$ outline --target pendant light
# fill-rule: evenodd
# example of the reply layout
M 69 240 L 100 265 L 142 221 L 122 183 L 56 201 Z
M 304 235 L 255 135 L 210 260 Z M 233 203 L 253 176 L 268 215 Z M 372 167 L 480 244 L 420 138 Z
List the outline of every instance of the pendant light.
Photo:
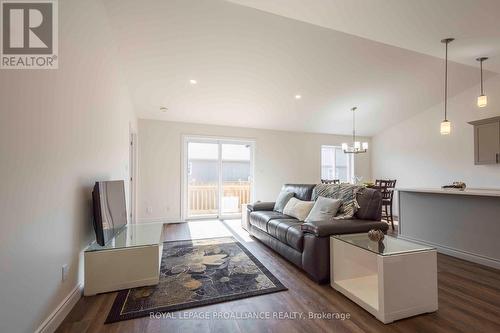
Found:
M 344 153 L 349 154 L 354 154 L 363 153 L 367 152 L 368 148 L 368 142 L 364 142 L 362 143 L 358 141 L 356 141 L 355 126 L 355 111 L 357 110 L 357 106 L 350 109 L 353 113 L 353 140 L 352 146 L 350 146 L 346 143 L 342 143 L 342 149 Z
M 488 96 L 484 95 L 483 88 L 483 61 L 487 60 L 489 58 L 485 57 L 482 57 L 475 59 L 480 62 L 480 76 L 481 80 L 480 85 L 480 96 L 478 96 L 477 101 L 477 106 L 479 107 L 483 107 L 487 106 L 487 97 Z
M 453 41 L 454 41 L 454 38 L 447 38 L 440 41 L 445 44 L 445 77 L 444 98 L 444 119 L 441 123 L 440 130 L 441 135 L 449 135 L 451 131 L 451 124 L 447 119 L 447 93 L 448 87 L 447 83 L 448 75 L 448 44 Z

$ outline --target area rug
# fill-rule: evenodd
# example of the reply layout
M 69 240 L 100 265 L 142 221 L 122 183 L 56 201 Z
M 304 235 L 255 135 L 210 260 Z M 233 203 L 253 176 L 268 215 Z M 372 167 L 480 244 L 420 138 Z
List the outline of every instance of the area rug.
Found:
M 201 306 L 287 290 L 280 281 L 267 270 L 247 249 L 232 237 L 166 242 L 163 245 L 163 251 L 160 272 L 160 280 L 158 285 L 131 289 L 120 291 L 116 298 L 105 322 L 108 323 L 146 316 L 151 313 L 170 312 Z

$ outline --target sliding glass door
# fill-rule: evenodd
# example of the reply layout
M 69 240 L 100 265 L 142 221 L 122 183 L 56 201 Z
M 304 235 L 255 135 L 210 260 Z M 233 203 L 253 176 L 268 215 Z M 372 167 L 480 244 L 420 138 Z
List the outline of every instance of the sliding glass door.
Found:
M 187 142 L 187 178 L 188 218 L 205 217 L 217 217 L 219 210 L 219 174 L 219 146 L 217 143 L 203 142 Z
M 237 215 L 242 213 L 240 205 L 250 203 L 252 186 L 252 145 L 239 143 L 221 143 L 220 146 L 222 151 L 221 156 L 221 196 L 222 198 L 220 206 L 221 208 L 220 215 L 223 216 Z
M 253 142 L 236 140 L 190 137 L 186 137 L 184 144 L 184 154 L 185 158 L 184 169 L 184 217 L 188 219 L 207 218 L 228 218 L 241 216 L 242 210 L 242 205 L 251 202 L 253 187 Z

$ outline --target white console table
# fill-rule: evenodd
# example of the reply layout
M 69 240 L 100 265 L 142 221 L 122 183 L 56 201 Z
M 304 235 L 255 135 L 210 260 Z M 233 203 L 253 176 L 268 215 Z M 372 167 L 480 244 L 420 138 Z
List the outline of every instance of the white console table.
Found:
M 128 225 L 105 246 L 101 246 L 94 242 L 84 252 L 84 296 L 107 292 L 130 288 L 158 284 L 159 278 L 162 249 L 162 238 L 163 224 L 159 223 L 139 225 Z

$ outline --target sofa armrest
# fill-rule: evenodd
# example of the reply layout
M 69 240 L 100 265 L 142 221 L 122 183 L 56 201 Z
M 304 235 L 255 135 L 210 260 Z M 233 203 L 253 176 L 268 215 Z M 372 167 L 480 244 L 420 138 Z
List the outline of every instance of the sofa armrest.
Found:
M 317 237 L 325 237 L 336 234 L 362 233 L 367 232 L 372 229 L 380 229 L 385 233 L 388 228 L 388 223 L 374 220 L 351 219 L 349 220 L 329 220 L 306 222 L 301 225 L 301 230 L 305 233 L 310 233 Z
M 335 225 L 330 221 L 324 220 L 322 221 L 312 221 L 301 224 L 301 230 L 305 233 L 309 233 L 314 235 L 317 237 L 322 237 L 330 235 L 334 233 L 332 232 L 335 228 Z
M 273 211 L 275 203 L 276 202 L 255 202 L 255 203 L 247 205 L 247 210 L 251 212 L 254 211 Z

